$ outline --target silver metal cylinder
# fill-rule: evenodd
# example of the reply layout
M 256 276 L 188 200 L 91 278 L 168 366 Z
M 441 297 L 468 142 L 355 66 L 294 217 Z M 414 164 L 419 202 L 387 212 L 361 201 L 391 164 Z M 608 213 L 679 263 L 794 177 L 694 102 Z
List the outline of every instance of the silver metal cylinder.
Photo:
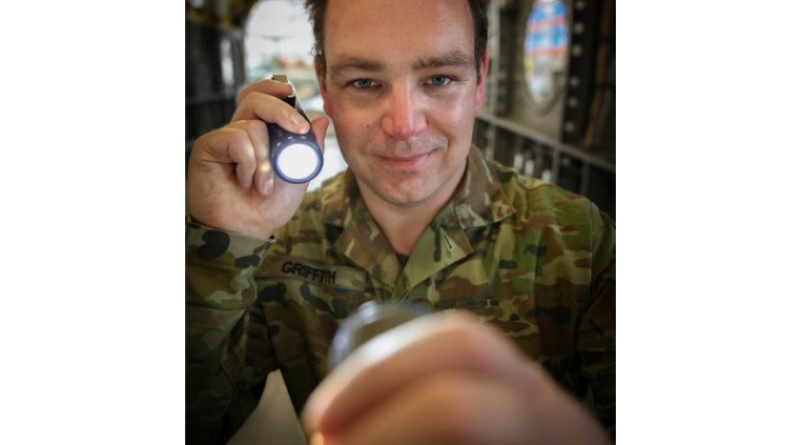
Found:
M 360 306 L 357 312 L 349 317 L 341 326 L 335 335 L 328 353 L 328 367 L 330 372 L 356 349 L 371 339 L 400 325 L 424 315 L 431 313 L 429 307 L 421 304 L 407 303 L 380 303 L 372 301 Z

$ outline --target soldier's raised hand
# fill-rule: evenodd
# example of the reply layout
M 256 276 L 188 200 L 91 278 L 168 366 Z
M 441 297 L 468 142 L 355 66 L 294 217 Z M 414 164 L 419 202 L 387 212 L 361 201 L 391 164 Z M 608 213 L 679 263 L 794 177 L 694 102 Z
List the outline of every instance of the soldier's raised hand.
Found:
M 308 122 L 292 107 L 281 100 L 293 93 L 290 84 L 269 80 L 265 80 L 249 85 L 239 93 L 239 104 L 229 124 L 202 136 L 194 144 L 189 162 L 187 186 L 189 211 L 192 218 L 205 225 L 258 238 L 266 239 L 276 230 L 287 223 L 297 211 L 309 184 L 290 184 L 283 181 L 274 174 L 269 155 L 269 139 L 266 122 L 276 123 L 285 129 L 298 133 L 308 132 Z M 324 137 L 328 124 L 326 118 L 318 118 L 310 124 L 320 146 L 324 151 Z

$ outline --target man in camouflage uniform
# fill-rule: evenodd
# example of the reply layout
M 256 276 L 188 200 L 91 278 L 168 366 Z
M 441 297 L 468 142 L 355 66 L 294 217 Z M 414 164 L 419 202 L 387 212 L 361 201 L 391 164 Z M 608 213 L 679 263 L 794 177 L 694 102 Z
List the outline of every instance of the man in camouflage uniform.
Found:
M 615 419 L 615 235 L 613 222 L 586 199 L 484 159 L 469 143 L 472 127 L 460 125 L 453 179 L 431 177 L 450 168 L 449 158 L 425 171 L 430 159 L 391 158 L 385 162 L 360 155 L 348 133 L 349 115 L 336 105 L 352 101 L 351 82 L 338 96 L 334 89 L 336 74 L 317 67 L 322 90 L 350 169 L 326 182 L 321 189 L 305 195 L 305 188 L 276 181 L 267 167 L 268 157 L 258 152 L 266 137 L 252 121 L 265 119 L 293 129 L 292 114 L 268 96 L 284 97 L 289 91 L 267 80 L 245 89 L 231 124 L 198 140 L 190 161 L 189 190 L 191 221 L 187 223 L 187 440 L 192 443 L 224 443 L 257 406 L 269 372 L 281 369 L 297 413 L 304 410 L 306 430 L 362 443 L 388 443 L 458 442 L 460 437 L 490 436 L 489 443 L 603 443 L 595 425 L 560 388 L 572 393 L 613 434 Z M 347 397 L 370 385 L 370 371 L 383 367 L 386 385 L 372 389 L 369 398 L 389 399 L 377 408 L 403 402 L 390 388 L 401 386 L 410 395 L 416 382 L 442 376 L 455 382 L 479 369 L 480 381 L 458 386 L 428 404 L 421 394 L 418 406 L 463 407 L 454 401 L 465 391 L 509 385 L 492 393 L 504 396 L 484 399 L 500 414 L 510 394 L 524 401 L 525 416 L 503 429 L 506 439 L 488 432 L 498 421 L 472 422 L 469 412 L 447 428 L 425 430 L 423 419 L 442 414 L 418 409 L 406 420 L 418 428 L 395 429 L 358 411 Z M 473 313 L 475 318 L 451 322 L 442 314 L 427 326 L 456 326 L 409 342 L 387 358 L 344 361 L 340 374 L 326 379 L 328 347 L 338 326 L 366 301 L 419 301 L 438 311 L 453 309 Z M 400 197 L 380 188 L 391 168 L 374 178 L 367 170 L 388 167 L 403 171 L 397 190 L 408 185 L 409 195 L 425 187 L 408 179 L 418 172 L 433 184 L 431 197 L 444 192 L 445 200 L 419 221 L 420 231 L 408 224 L 410 247 L 402 242 L 380 205 Z M 432 130 L 429 123 L 410 129 L 401 125 L 410 107 L 389 107 L 381 121 L 380 133 L 387 147 L 435 146 L 439 139 L 421 136 Z M 452 14 L 475 18 L 477 1 L 441 0 L 442 9 L 430 8 L 424 17 L 408 17 L 409 23 Z M 486 70 L 485 52 L 476 45 L 476 76 L 458 87 L 475 96 L 471 119 L 481 104 Z M 378 80 L 388 97 L 403 94 L 390 69 L 367 79 L 354 95 L 360 102 Z M 327 13 L 364 22 L 349 6 L 366 8 L 350 1 L 329 3 Z M 427 82 L 422 93 L 440 101 L 448 82 L 436 80 L 434 94 Z M 328 123 L 321 119 L 311 123 L 318 140 L 322 140 Z M 375 437 L 363 424 L 387 426 Z M 261 228 L 253 231 L 253 215 L 264 214 Z M 392 8 L 391 2 L 371 1 L 370 8 Z M 518 351 L 541 366 L 511 358 Z M 336 34 L 338 24 L 330 24 L 327 46 Z M 368 400 L 361 411 L 376 410 L 375 400 Z M 335 61 L 336 45 L 328 53 L 328 63 Z M 525 383 L 514 385 L 514 376 L 523 374 Z M 481 405 L 477 391 L 468 405 Z M 426 208 L 407 204 L 407 213 Z M 442 349 L 430 359 L 423 353 Z M 437 63 L 435 70 L 445 70 L 447 63 Z M 475 25 L 475 36 L 486 32 Z M 391 9 L 393 18 L 405 13 Z M 208 171 L 221 166 L 216 177 Z M 252 169 L 241 168 L 254 160 Z

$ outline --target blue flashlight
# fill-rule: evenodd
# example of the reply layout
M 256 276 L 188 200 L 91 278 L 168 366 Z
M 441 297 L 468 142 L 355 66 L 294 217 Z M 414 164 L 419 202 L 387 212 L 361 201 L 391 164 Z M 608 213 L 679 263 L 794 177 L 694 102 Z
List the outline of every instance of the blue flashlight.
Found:
M 274 123 L 267 123 L 270 142 L 270 157 L 273 169 L 280 178 L 287 182 L 295 184 L 307 183 L 316 177 L 321 171 L 323 164 L 322 152 L 311 130 L 304 134 L 295 133 L 287 130 Z M 299 101 L 293 86 L 293 93 L 282 100 L 294 108 L 311 124 Z M 285 75 L 274 75 L 271 80 L 290 83 Z

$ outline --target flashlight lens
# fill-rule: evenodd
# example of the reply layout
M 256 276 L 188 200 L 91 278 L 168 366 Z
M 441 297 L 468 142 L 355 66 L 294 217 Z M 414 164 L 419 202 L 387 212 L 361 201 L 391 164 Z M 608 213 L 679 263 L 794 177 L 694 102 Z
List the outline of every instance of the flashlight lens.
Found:
M 316 151 L 312 147 L 302 144 L 294 144 L 285 148 L 278 157 L 277 164 L 277 168 L 286 176 L 293 179 L 304 179 L 311 175 L 317 168 L 319 161 Z

